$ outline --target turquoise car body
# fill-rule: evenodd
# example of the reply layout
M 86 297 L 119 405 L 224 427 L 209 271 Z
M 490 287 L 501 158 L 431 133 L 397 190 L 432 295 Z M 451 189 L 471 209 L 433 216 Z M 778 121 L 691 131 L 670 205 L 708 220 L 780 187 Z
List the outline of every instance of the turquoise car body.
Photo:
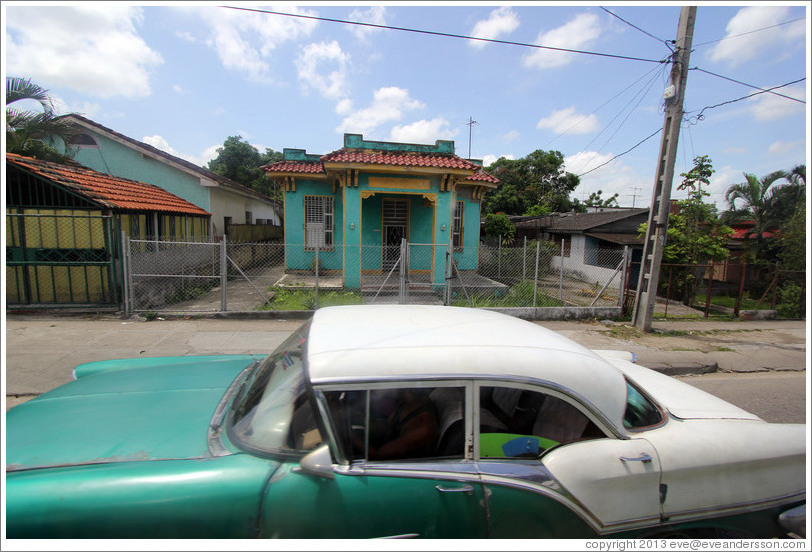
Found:
M 332 404 L 350 393 L 379 388 L 393 377 L 386 374 L 348 375 L 345 382 L 333 374 L 331 364 L 312 363 L 321 380 L 313 380 L 303 359 L 301 380 L 295 380 L 296 356 L 342 354 L 347 341 L 318 338 L 308 352 L 307 325 L 272 355 L 236 355 L 127 359 L 88 363 L 75 368 L 75 380 L 7 411 L 6 529 L 8 538 L 404 538 L 588 538 L 744 536 L 762 538 L 787 534 L 778 517 L 795 507 L 805 520 L 803 481 L 800 490 L 744 508 L 736 505 L 670 522 L 655 512 L 651 520 L 600 525 L 584 495 L 574 496 L 541 458 L 478 458 L 481 449 L 469 440 L 459 459 L 356 461 L 342 444 Z M 253 422 L 279 410 L 293 429 L 302 403 L 313 407 L 297 443 L 264 447 L 258 436 L 274 437 L 276 430 Z M 656 511 L 657 476 L 655 458 L 623 458 L 621 465 L 642 470 L 642 479 L 627 478 L 632 486 L 651 483 Z M 466 372 L 444 378 L 436 375 L 412 377 L 412 385 L 456 385 L 470 395 L 480 385 Z M 268 390 L 287 385 L 298 392 L 296 411 Z M 564 446 L 548 450 L 549 466 L 555 466 L 554 450 L 566 451 Z M 438 324 L 445 324 L 437 311 L 428 311 Z M 660 484 L 660 504 L 666 501 L 664 485 Z M 618 443 L 644 442 L 633 436 Z M 284 427 L 276 433 L 287 435 L 295 430 Z M 264 408 L 242 408 L 253 401 Z M 664 431 L 667 421 L 651 431 Z M 617 496 L 618 505 L 631 498 Z M 613 440 L 604 436 L 596 446 Z M 739 424 L 765 425 L 745 420 Z

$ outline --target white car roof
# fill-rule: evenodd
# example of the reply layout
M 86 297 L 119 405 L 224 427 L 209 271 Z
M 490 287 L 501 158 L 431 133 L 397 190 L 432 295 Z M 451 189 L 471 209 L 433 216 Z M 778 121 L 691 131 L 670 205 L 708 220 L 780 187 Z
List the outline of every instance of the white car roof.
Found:
M 491 378 L 549 382 L 593 405 L 613 423 L 621 428 L 626 398 L 626 383 L 620 370 L 588 349 L 552 331 L 527 321 L 497 312 L 478 309 L 421 305 L 366 305 L 322 308 L 316 311 L 309 332 L 307 348 L 308 372 L 313 384 L 402 379 Z

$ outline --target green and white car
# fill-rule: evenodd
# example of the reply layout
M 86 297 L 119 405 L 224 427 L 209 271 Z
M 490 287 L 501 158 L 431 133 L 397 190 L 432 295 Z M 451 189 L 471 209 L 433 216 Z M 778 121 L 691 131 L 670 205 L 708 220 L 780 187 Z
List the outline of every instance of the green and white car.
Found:
M 491 311 L 434 306 L 354 306 L 323 308 L 267 358 L 247 355 L 129 359 L 78 365 L 74 381 L 7 411 L 6 529 L 8 538 L 361 538 L 390 537 L 465 538 L 773 537 L 805 533 L 805 425 L 772 424 L 700 390 L 625 360 L 621 353 L 589 350 L 535 324 Z

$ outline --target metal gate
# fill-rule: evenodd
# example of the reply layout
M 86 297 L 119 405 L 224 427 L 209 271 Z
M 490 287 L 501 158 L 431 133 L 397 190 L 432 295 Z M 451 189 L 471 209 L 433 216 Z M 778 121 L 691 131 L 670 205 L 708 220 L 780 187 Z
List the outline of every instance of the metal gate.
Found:
M 6 289 L 7 307 L 23 306 L 45 308 L 91 306 L 118 306 L 120 294 L 117 264 L 117 243 L 114 239 L 114 220 L 111 215 L 40 213 L 6 213 Z
M 417 303 L 449 304 L 452 281 L 455 276 L 453 250 L 448 244 L 430 244 L 410 243 L 403 237 L 398 247 L 390 246 L 389 264 L 384 264 L 383 280 L 375 286 L 375 293 L 368 302 L 379 303 L 388 298 L 389 302 L 396 302 L 400 304 Z M 437 271 L 438 262 L 443 271 Z M 457 285 L 462 285 L 458 280 Z

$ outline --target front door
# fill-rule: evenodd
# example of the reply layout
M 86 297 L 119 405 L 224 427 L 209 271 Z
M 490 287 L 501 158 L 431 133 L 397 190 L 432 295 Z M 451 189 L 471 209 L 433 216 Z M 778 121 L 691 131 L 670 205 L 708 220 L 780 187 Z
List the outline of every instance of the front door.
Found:
M 402 239 L 407 239 L 408 229 L 408 218 L 409 204 L 408 200 L 400 199 L 383 199 L 382 240 L 382 268 L 385 272 L 391 270 L 399 258 Z

